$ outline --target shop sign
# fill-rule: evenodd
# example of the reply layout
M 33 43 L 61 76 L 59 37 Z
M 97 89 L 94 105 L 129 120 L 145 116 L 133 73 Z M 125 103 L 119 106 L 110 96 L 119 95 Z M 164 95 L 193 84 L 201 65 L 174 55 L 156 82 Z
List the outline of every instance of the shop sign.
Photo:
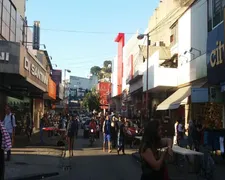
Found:
M 191 102 L 194 103 L 204 103 L 209 101 L 208 88 L 191 88 Z
M 48 96 L 55 100 L 56 98 L 56 85 L 54 81 L 49 77 L 48 86 Z
M 46 85 L 48 85 L 48 79 L 47 75 L 43 73 L 44 72 L 40 70 L 42 69 L 36 65 L 29 60 L 29 59 L 25 57 L 24 60 L 24 67 L 30 74 L 38 79 L 43 83 Z
M 208 33 L 207 44 L 207 70 L 208 80 L 209 84 L 213 84 L 216 85 L 221 83 L 219 82 L 224 82 L 225 80 L 225 70 L 224 72 L 225 66 L 224 46 L 224 23 L 222 23 L 210 32 Z
M 0 61 L 9 61 L 9 52 L 1 52 L 0 55 Z

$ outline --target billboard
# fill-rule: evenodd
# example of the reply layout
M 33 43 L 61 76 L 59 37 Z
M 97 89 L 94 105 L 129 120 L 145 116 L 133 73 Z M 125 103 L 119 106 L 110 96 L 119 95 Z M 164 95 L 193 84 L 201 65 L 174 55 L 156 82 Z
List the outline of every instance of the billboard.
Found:
M 35 50 L 39 50 L 40 46 L 40 21 L 34 21 L 33 30 L 33 49 Z
M 56 69 L 52 70 L 52 79 L 58 86 L 61 82 L 62 84 L 62 70 L 54 70 Z

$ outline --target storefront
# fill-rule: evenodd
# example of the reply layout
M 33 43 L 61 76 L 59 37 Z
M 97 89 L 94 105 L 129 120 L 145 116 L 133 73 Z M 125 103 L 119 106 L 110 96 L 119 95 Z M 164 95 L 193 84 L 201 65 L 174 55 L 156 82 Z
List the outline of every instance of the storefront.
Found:
M 47 92 L 48 82 L 48 74 L 46 70 L 42 64 L 32 55 L 28 51 L 28 50 L 19 43 L 10 42 L 6 41 L 0 41 L 0 46 L 2 53 L 2 59 L 5 59 L 0 61 L 0 98 L 5 102 L 0 105 L 4 107 L 6 103 L 12 104 L 13 110 L 16 115 L 16 122 L 22 124 L 23 124 L 24 118 L 25 113 L 31 113 L 34 120 L 35 128 L 39 128 L 39 120 L 44 109 L 43 106 L 43 93 Z M 39 109 L 41 113 L 37 117 L 33 110 L 37 110 L 35 109 Z M 38 98 L 38 103 L 34 102 Z
M 210 86 L 209 89 L 209 98 L 210 102 L 205 109 L 209 109 L 206 113 L 206 117 L 207 127 L 214 128 L 220 128 L 225 127 L 224 117 L 223 114 L 225 102 L 224 100 L 225 98 L 224 88 L 225 80 L 225 72 L 224 39 L 224 23 L 221 23 L 208 33 L 207 46 L 207 70 L 208 82 Z

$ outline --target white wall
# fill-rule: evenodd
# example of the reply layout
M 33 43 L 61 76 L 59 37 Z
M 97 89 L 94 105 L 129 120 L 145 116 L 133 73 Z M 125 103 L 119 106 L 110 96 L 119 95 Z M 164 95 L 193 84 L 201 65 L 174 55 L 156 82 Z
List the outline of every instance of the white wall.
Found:
M 117 70 L 118 64 L 118 60 L 117 56 L 113 59 L 112 64 L 112 73 L 111 78 L 112 88 L 111 86 L 112 90 L 111 96 L 113 97 L 117 95 L 117 84 L 118 86 L 117 78 L 118 68 Z
M 207 42 L 207 33 L 208 35 L 207 26 L 207 0 L 200 0 L 188 10 L 186 12 L 178 21 L 178 43 L 177 47 L 173 47 L 171 51 L 176 52 L 182 57 L 179 57 L 179 62 L 178 85 L 184 84 L 191 81 L 207 76 L 206 61 L 206 55 L 205 57 Z M 189 51 L 191 47 L 195 48 L 201 51 L 202 55 L 203 56 L 199 57 L 199 52 L 194 50 L 192 52 L 197 58 L 192 57 L 194 56 L 187 53 L 185 56 L 184 53 L 185 51 Z
M 154 88 L 160 86 L 174 87 L 177 86 L 177 68 L 169 68 L 159 67 L 159 51 L 156 51 L 149 59 L 148 78 L 148 88 L 149 90 Z M 147 72 L 145 70 L 143 77 L 143 91 L 146 91 L 146 76 Z M 146 63 L 145 66 L 146 68 Z
M 126 84 L 126 81 L 129 77 L 131 71 L 130 56 L 133 55 L 133 60 L 138 56 L 139 48 L 139 46 L 138 46 L 140 42 L 139 41 L 137 38 L 137 34 L 136 34 L 132 36 L 125 45 L 123 49 L 123 69 L 122 90 L 129 88 L 129 85 Z

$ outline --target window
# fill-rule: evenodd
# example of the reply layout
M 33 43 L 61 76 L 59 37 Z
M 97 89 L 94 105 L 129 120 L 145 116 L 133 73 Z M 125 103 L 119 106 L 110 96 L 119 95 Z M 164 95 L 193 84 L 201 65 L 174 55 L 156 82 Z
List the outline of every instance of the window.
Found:
M 171 28 L 171 32 L 170 41 L 171 45 L 175 45 L 177 43 L 178 37 L 178 22 L 177 21 L 169 28 Z
M 225 4 L 225 0 L 209 0 L 208 3 L 208 31 L 210 31 L 219 24 L 223 21 L 223 8 Z

